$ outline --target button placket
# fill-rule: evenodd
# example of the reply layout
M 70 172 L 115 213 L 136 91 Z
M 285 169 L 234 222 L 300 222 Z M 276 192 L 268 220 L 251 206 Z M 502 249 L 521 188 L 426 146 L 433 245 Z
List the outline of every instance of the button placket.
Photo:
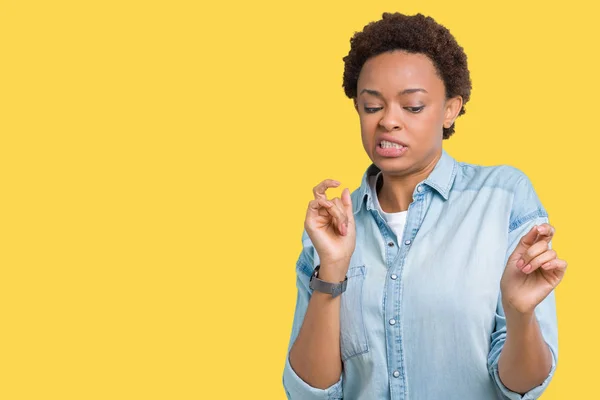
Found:
M 392 350 L 388 359 L 388 371 L 392 371 L 390 376 L 397 379 L 390 380 L 392 396 L 393 397 L 406 395 L 406 390 L 405 385 L 406 375 L 402 372 L 405 367 L 403 360 L 404 348 L 402 330 L 402 319 L 396 319 L 395 317 L 401 315 L 400 304 L 402 300 L 402 285 L 400 285 L 400 278 L 405 267 L 404 262 L 413 244 L 413 238 L 423 222 L 423 215 L 422 210 L 427 201 L 428 190 L 424 185 L 418 185 L 415 192 L 414 201 L 409 207 L 409 212 L 406 219 L 402 237 L 397 237 L 396 250 L 396 257 L 392 262 L 393 270 L 386 285 L 389 295 L 395 301 L 386 303 L 385 310 L 386 318 L 388 322 L 386 328 L 388 339 L 386 337 L 386 346 L 392 346 Z M 392 250 L 389 246 L 387 250 Z

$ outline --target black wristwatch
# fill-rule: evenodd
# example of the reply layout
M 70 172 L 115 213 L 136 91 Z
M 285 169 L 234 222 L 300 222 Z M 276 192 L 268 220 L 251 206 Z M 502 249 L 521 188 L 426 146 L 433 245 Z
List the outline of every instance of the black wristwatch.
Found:
M 313 274 L 310 279 L 309 285 L 310 289 L 318 291 L 324 293 L 331 294 L 333 298 L 334 298 L 340 295 L 346 290 L 348 279 L 346 275 L 345 280 L 339 283 L 332 283 L 324 281 L 318 278 L 318 272 L 320 268 L 320 264 L 315 267 Z

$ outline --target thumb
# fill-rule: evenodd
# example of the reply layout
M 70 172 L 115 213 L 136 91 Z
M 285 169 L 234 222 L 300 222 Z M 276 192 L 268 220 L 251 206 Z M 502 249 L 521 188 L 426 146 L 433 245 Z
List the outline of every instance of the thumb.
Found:
M 538 234 L 537 225 L 534 225 L 527 234 L 521 237 L 518 244 L 512 254 L 509 260 L 517 260 L 535 243 Z
M 354 222 L 353 213 L 353 207 L 349 189 L 345 188 L 342 193 L 341 199 L 343 204 L 345 208 L 346 213 L 350 221 Z

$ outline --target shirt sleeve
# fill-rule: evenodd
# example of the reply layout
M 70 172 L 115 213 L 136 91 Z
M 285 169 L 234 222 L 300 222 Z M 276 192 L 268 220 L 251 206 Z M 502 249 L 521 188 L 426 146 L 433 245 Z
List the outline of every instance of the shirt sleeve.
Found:
M 342 385 L 343 379 L 342 374 L 339 380 L 327 389 L 321 389 L 313 387 L 308 384 L 297 375 L 291 366 L 289 360 L 289 353 L 293 344 L 297 337 L 303 322 L 312 292 L 309 288 L 309 282 L 313 269 L 313 256 L 314 250 L 311 245 L 305 230 L 303 233 L 303 249 L 296 264 L 296 276 L 297 298 L 292 327 L 291 337 L 288 346 L 283 374 L 283 384 L 288 400 L 341 400 L 343 397 Z
M 523 394 L 512 391 L 505 386 L 500 379 L 498 369 L 499 358 L 506 339 L 506 321 L 501 296 L 498 302 L 496 314 L 496 326 L 491 338 L 491 346 L 488 359 L 488 366 L 489 372 L 496 384 L 499 392 L 504 399 L 515 400 L 521 399 L 526 400 L 538 399 L 548 386 L 555 372 L 558 358 L 558 335 L 555 300 L 555 294 L 553 290 L 534 310 L 535 315 L 540 327 L 542 335 L 551 352 L 552 358 L 552 366 L 548 375 L 540 385 Z M 548 222 L 548 215 L 535 192 L 529 179 L 522 173 L 516 185 L 509 227 L 508 244 L 504 266 L 516 247 L 519 241 L 533 226 Z

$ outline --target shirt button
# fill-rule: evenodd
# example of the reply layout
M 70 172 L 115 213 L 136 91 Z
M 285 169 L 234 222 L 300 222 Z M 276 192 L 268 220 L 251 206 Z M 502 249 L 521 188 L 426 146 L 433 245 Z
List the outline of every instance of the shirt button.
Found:
M 392 274 L 394 275 L 391 275 L 391 279 L 396 280 L 397 279 L 397 275 L 396 274 Z
M 398 372 L 397 370 L 393 372 L 393 376 L 397 378 L 400 376 L 399 370 Z
M 395 319 L 390 319 L 389 322 L 390 325 L 395 325 L 396 321 Z
M 394 245 L 394 243 L 393 242 L 389 242 L 388 245 L 389 247 L 393 247 Z
M 422 184 L 421 186 L 420 184 L 417 188 L 418 193 L 419 192 L 422 192 L 423 190 Z
M 405 245 L 410 245 L 411 244 L 411 240 L 406 240 L 405 243 Z

